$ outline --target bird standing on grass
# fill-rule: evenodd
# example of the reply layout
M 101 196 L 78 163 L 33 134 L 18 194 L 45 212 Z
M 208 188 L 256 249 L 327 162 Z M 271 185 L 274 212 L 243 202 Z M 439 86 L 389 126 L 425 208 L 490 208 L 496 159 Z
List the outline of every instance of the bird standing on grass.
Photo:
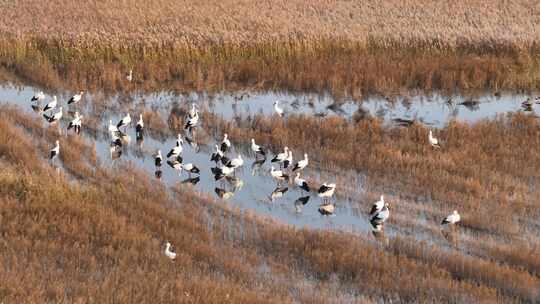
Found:
M 172 251 L 172 245 L 168 242 L 167 241 L 165 250 L 164 252 L 166 256 L 170 259 L 174 261 L 177 255 L 176 253 Z
M 84 93 L 84 91 L 80 91 L 79 93 L 74 95 L 69 99 L 67 104 L 69 105 L 72 104 L 77 103 L 81 100 Z
M 453 224 L 451 225 L 458 223 L 460 220 L 461 219 L 459 213 L 458 214 L 457 210 L 454 210 L 452 214 L 449 215 L 445 218 L 443 220 L 441 224 L 442 225 L 449 224 Z
M 256 144 L 254 139 L 252 137 L 251 142 L 251 148 L 255 155 L 256 159 L 258 155 L 262 155 L 265 159 L 266 158 L 266 154 L 264 150 L 258 145 Z
M 433 137 L 432 131 L 430 129 L 428 139 L 430 144 L 432 144 L 430 145 L 436 148 L 440 148 L 439 142 L 437 138 Z
M 49 159 L 51 161 L 57 157 L 58 157 L 60 150 L 59 142 L 60 141 L 56 140 L 54 148 L 50 150 Z

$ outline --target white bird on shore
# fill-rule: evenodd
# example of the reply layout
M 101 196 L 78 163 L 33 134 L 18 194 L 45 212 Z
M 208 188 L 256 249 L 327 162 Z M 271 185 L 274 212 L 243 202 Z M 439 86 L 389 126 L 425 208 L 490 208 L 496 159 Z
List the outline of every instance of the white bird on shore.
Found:
M 257 155 L 261 155 L 265 158 L 266 158 L 266 154 L 264 150 L 258 145 L 256 144 L 254 139 L 252 137 L 251 142 L 251 148 L 257 158 Z
M 281 170 L 274 170 L 276 169 L 272 166 L 271 165 L 271 170 L 270 172 L 272 177 L 278 180 L 283 180 L 288 178 L 288 175 L 283 173 Z
M 274 109 L 274 111 L 280 116 L 282 116 L 284 112 L 284 110 L 280 107 L 279 106 L 279 100 L 277 100 L 273 103 Z
M 235 169 L 242 166 L 244 164 L 244 160 L 243 160 L 241 155 L 238 155 L 237 158 L 234 158 L 229 161 L 226 165 L 228 167 L 234 168 Z
M 334 194 L 336 186 L 336 184 L 332 183 L 326 184 L 328 183 L 323 183 L 319 188 L 317 193 L 319 197 L 323 198 L 325 201 L 331 198 Z
M 63 114 L 63 112 L 62 107 L 60 107 L 58 112 L 54 113 L 52 116 L 46 115 L 48 114 L 43 114 L 43 117 L 50 123 L 54 123 L 58 121 L 62 118 Z
M 213 154 L 211 156 L 211 161 L 217 162 L 216 163 L 220 161 L 223 156 L 223 152 L 221 151 L 219 146 L 217 145 L 215 145 L 215 150 Z
M 111 121 L 110 119 L 108 129 L 111 135 L 112 136 L 116 136 L 119 132 L 118 128 L 112 123 L 112 119 Z
M 45 99 L 45 95 L 44 95 L 43 91 L 41 91 L 35 95 L 31 98 L 31 101 L 38 101 L 38 102 L 44 99 Z
M 143 116 L 144 115 L 140 114 L 139 119 L 136 125 L 136 138 L 137 140 L 141 140 L 143 137 L 144 125 Z
M 127 113 L 127 115 L 119 121 L 117 125 L 116 126 L 119 130 L 122 127 L 127 127 L 131 122 L 131 118 L 129 113 Z
M 304 159 L 297 162 L 291 171 L 302 170 L 307 166 L 309 161 L 308 160 L 308 154 L 304 154 Z
M 385 204 L 383 195 L 381 195 L 380 198 L 381 199 L 377 201 L 373 204 L 371 209 L 369 215 L 372 216 L 381 211 L 383 208 Z
M 46 104 L 44 108 L 43 107 L 42 112 L 46 112 L 53 109 L 57 106 L 57 98 L 55 94 L 53 97 L 53 100 Z
M 449 215 L 445 218 L 443 220 L 441 224 L 443 225 L 448 224 L 455 224 L 459 222 L 461 218 L 460 217 L 459 212 L 458 214 L 457 210 L 454 210 L 452 214 Z
M 59 141 L 57 140 L 56 140 L 54 148 L 50 150 L 49 159 L 52 160 L 58 156 L 60 151 Z
M 79 93 L 74 95 L 69 99 L 67 104 L 69 105 L 72 104 L 79 102 L 81 100 L 84 93 L 84 91 L 80 91 Z
M 228 135 L 229 134 L 225 133 L 221 144 L 220 149 L 223 153 L 226 153 L 227 151 L 231 146 L 230 140 L 228 139 Z
M 170 259 L 174 261 L 177 255 L 175 252 L 173 252 L 171 248 L 173 246 L 168 242 L 167 241 L 165 250 L 164 252 L 166 256 Z
M 67 128 L 67 130 L 69 130 L 73 127 L 76 134 L 80 134 L 82 124 L 82 120 L 83 116 L 79 115 L 79 112 L 75 112 L 75 116 L 74 118 L 69 124 Z
M 432 146 L 436 148 L 440 148 L 439 142 L 437 138 L 433 137 L 432 131 L 430 129 L 429 134 L 429 138 L 428 136 L 429 142 Z
M 294 183 L 303 190 L 307 192 L 311 191 L 310 190 L 310 188 L 306 181 L 304 179 L 300 178 L 300 174 L 301 173 L 297 172 L 295 177 L 294 179 Z
M 190 173 L 199 174 L 200 172 L 199 168 L 197 167 L 191 163 L 185 163 L 187 164 L 183 164 L 182 166 L 184 170 Z

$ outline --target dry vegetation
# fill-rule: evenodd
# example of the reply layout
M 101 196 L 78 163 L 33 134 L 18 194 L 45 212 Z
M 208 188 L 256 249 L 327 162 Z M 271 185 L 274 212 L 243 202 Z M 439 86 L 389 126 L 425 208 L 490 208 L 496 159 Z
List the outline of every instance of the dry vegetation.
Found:
M 250 134 L 266 145 L 279 148 L 286 140 L 296 151 L 320 141 L 326 149 L 309 149 L 314 161 L 324 159 L 323 166 L 335 169 L 349 165 L 370 173 L 369 183 L 400 192 L 394 197 L 432 195 L 434 208 L 441 205 L 459 206 L 465 216 L 463 229 L 476 233 L 475 242 L 488 240 L 485 235 L 503 235 L 513 247 L 476 244 L 469 252 L 420 243 L 410 238 L 393 238 L 374 243 L 370 235 L 351 236 L 347 233 L 299 230 L 260 220 L 255 216 L 220 207 L 214 200 L 192 193 L 189 187 L 178 186 L 171 196 L 163 186 L 135 168 L 125 167 L 127 174 L 117 175 L 96 165 L 91 146 L 76 137 L 63 138 L 62 169 L 59 174 L 42 158 L 57 135 L 54 129 L 45 130 L 17 108 L 7 107 L 0 114 L 0 162 L 4 168 L 0 174 L 0 232 L 2 236 L 0 256 L 0 301 L 33 303 L 50 302 L 89 302 L 276 303 L 290 302 L 313 303 L 375 302 L 534 303 L 540 295 L 537 218 L 539 211 L 535 191 L 527 191 L 522 183 L 530 183 L 534 190 L 536 165 L 535 134 L 540 128 L 534 118 L 519 116 L 481 123 L 473 127 L 455 124 L 442 131 L 440 136 L 445 140 L 443 149 L 436 151 L 425 147 L 425 129 L 419 126 L 406 129 L 387 129 L 373 119 L 351 124 L 332 118 L 322 120 L 303 117 L 290 117 L 284 121 L 259 118 L 229 126 L 206 115 L 206 121 L 228 131 L 233 138 L 253 127 L 260 131 Z M 161 253 L 165 240 L 171 241 L 180 257 L 173 264 Z M 511 204 L 500 201 L 509 187 L 514 190 Z M 516 159 L 500 169 L 489 164 L 503 162 L 505 157 Z M 438 177 L 445 176 L 444 170 L 452 173 L 453 179 L 438 181 Z M 499 210 L 517 215 L 492 218 Z M 518 241 L 517 233 L 525 234 L 529 244 Z M 513 232 L 505 227 L 513 220 L 518 222 Z M 499 178 L 511 180 L 513 184 L 500 184 Z M 474 159 L 464 160 L 461 153 L 469 153 Z M 276 137 L 268 133 L 269 128 L 275 129 Z M 476 148 L 464 144 L 477 141 Z M 345 148 L 339 155 L 336 147 Z M 449 185 L 437 190 L 445 181 Z M 321 142 L 325 136 L 333 139 Z
M 295 90 L 327 90 L 337 95 L 348 94 L 357 97 L 378 91 L 387 92 L 404 88 L 441 89 L 446 91 L 493 88 L 498 89 L 537 89 L 539 85 L 539 42 L 540 5 L 534 0 L 506 1 L 377 1 L 221 1 L 215 2 L 161 0 L 149 2 L 140 0 L 118 1 L 48 1 L 46 6 L 40 0 L 2 2 L 0 9 L 3 17 L 0 21 L 0 64 L 28 80 L 54 87 L 66 80 L 73 87 L 116 89 L 157 89 L 167 87 L 214 90 L 248 85 L 257 88 L 285 88 Z M 124 80 L 125 72 L 134 68 L 136 84 L 127 84 Z

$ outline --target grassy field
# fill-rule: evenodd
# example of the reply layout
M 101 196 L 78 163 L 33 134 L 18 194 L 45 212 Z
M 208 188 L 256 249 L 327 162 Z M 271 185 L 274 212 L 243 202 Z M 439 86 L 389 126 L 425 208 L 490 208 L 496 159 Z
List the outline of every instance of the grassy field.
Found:
M 57 86 L 67 82 L 70 87 L 93 87 L 130 90 L 136 86 L 123 81 L 128 69 L 134 69 L 137 88 L 151 90 L 162 88 L 218 90 L 249 86 L 254 88 L 329 91 L 338 96 L 346 94 L 359 98 L 366 94 L 410 89 L 473 90 L 536 89 L 540 86 L 538 32 L 540 6 L 536 1 L 471 1 L 459 3 L 452 1 L 298 1 L 177 1 L 163 0 L 150 3 L 137 0 L 115 2 L 107 1 L 91 1 L 83 2 L 53 0 L 44 5 L 39 0 L 5 2 L 0 5 L 3 17 L 0 21 L 0 64 L 26 79 L 42 85 Z

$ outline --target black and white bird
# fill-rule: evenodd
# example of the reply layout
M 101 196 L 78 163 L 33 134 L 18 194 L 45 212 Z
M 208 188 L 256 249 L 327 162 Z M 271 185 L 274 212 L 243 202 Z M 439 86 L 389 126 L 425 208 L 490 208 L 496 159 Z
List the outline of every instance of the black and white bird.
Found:
M 215 151 L 212 153 L 211 157 L 211 161 L 215 161 L 213 162 L 218 163 L 221 159 L 223 157 L 223 153 L 218 145 L 215 145 Z
M 293 168 L 292 171 L 302 170 L 307 166 L 309 161 L 308 160 L 308 155 L 306 154 L 304 154 L 304 159 L 301 160 L 296 163 Z
M 126 127 L 131 124 L 131 118 L 129 113 L 127 113 L 127 115 L 118 122 L 116 126 L 119 129 L 123 127 Z
M 376 214 L 382 210 L 385 204 L 384 200 L 384 196 L 382 195 L 381 195 L 379 200 L 374 203 L 373 204 L 371 209 L 369 213 L 370 216 L 372 216 Z
M 298 213 L 302 212 L 302 207 L 308 203 L 310 198 L 309 194 L 308 196 L 304 196 L 297 199 L 294 203 L 297 214 Z
M 67 104 L 69 105 L 77 103 L 81 100 L 84 93 L 84 91 L 80 91 L 79 93 L 74 95 L 68 100 Z
M 63 112 L 62 107 L 60 107 L 58 112 L 57 112 L 52 115 L 43 114 L 43 116 L 50 124 L 54 123 L 58 121 L 62 118 L 63 114 Z
M 265 159 L 266 158 L 266 154 L 264 150 L 258 145 L 256 144 L 254 139 L 252 137 L 251 142 L 251 148 L 255 155 L 256 159 L 258 155 L 262 155 Z
M 136 125 L 136 139 L 139 141 L 143 139 L 144 123 L 143 119 L 143 115 L 141 114 L 140 114 L 139 119 Z
M 244 164 L 244 160 L 242 159 L 242 155 L 238 155 L 237 157 L 230 160 L 226 165 L 228 167 L 234 168 L 235 169 L 240 167 Z
M 435 147 L 436 148 L 440 148 L 439 142 L 437 138 L 433 137 L 432 131 L 430 129 L 428 139 L 431 146 Z
M 42 112 L 46 112 L 53 109 L 57 106 L 57 99 L 56 94 L 54 97 L 53 95 L 53 100 L 46 104 L 44 108 L 43 107 Z
M 197 126 L 199 119 L 199 115 L 197 110 L 193 116 L 189 116 L 185 125 L 184 128 L 190 132 Z
M 73 128 L 76 134 L 80 134 L 82 124 L 82 120 L 83 116 L 80 115 L 79 112 L 75 112 L 75 114 L 74 118 L 68 125 L 67 130 L 69 130 Z
M 178 171 L 178 175 L 180 176 L 182 172 L 183 168 L 182 164 L 182 160 L 180 156 L 179 158 L 171 159 L 173 160 L 168 160 L 167 163 L 170 167 L 177 171 Z
M 276 155 L 274 157 L 271 161 L 272 162 L 277 162 L 282 163 L 288 158 L 288 154 L 289 150 L 287 146 L 285 148 L 284 146 L 284 151 L 285 152 L 279 153 Z
M 332 197 L 335 191 L 336 185 L 337 184 L 331 183 L 323 183 L 319 188 L 317 192 L 319 197 L 326 201 Z
M 234 192 L 228 191 L 224 189 L 216 187 L 214 190 L 215 192 L 218 196 L 219 197 L 223 199 L 227 199 L 231 198 L 234 194 Z
M 54 148 L 50 150 L 49 159 L 52 160 L 57 157 L 58 157 L 59 153 L 60 153 L 60 149 L 59 142 L 60 141 L 56 140 Z
M 112 119 L 111 121 L 110 119 L 108 129 L 110 134 L 112 135 L 110 136 L 117 136 L 120 132 L 118 128 L 112 123 Z
M 167 157 L 167 158 L 174 157 L 179 157 L 183 150 L 182 146 L 183 142 L 181 135 L 182 134 L 178 134 L 176 145 L 168 152 Z
M 173 261 L 175 260 L 177 255 L 172 249 L 172 245 L 168 242 L 166 244 L 165 252 L 164 250 L 165 256 L 166 256 Z
M 45 99 L 45 96 L 43 92 L 41 90 L 40 92 L 34 95 L 31 99 L 32 102 L 37 102 L 41 101 Z
M 388 219 L 390 214 L 389 211 L 389 207 L 388 203 L 385 203 L 384 207 L 372 217 L 370 221 L 372 225 L 372 226 L 376 227 L 383 224 Z
M 226 176 L 228 176 L 234 173 L 234 168 L 229 167 L 225 166 L 221 166 L 223 167 L 215 167 L 211 168 L 211 170 L 214 175 L 215 180 L 218 180 Z
M 441 224 L 443 225 L 448 224 L 455 224 L 457 223 L 462 219 L 456 209 L 455 211 L 454 209 L 453 213 L 444 218 Z
M 276 169 L 272 166 L 271 165 L 271 170 L 270 172 L 272 177 L 279 181 L 284 180 L 288 178 L 288 175 L 283 173 L 283 171 L 279 170 L 274 170 Z
M 131 68 L 128 73 L 127 72 L 126 77 L 127 81 L 131 82 L 133 79 L 133 71 Z
M 188 114 L 189 119 L 190 118 L 195 116 L 198 115 L 198 111 L 196 107 L 196 104 L 194 103 L 192 103 L 192 106 Z
M 283 164 L 283 168 L 286 169 L 290 166 L 288 165 L 292 165 L 293 159 L 293 155 L 291 150 L 288 151 L 288 155 L 287 157 L 284 161 Z
M 225 153 L 230 149 L 231 145 L 229 138 L 228 140 L 228 135 L 229 134 L 225 133 L 220 147 L 221 152 Z
M 306 181 L 304 179 L 300 178 L 300 174 L 301 173 L 297 172 L 295 177 L 294 179 L 294 183 L 304 191 L 309 192 L 310 190 L 310 188 Z
M 279 105 L 279 100 L 276 100 L 273 104 L 275 113 L 276 113 L 280 116 L 282 116 L 284 112 L 284 111 Z
M 156 167 L 160 167 L 162 166 L 162 162 L 163 158 L 162 157 L 161 150 L 158 150 L 156 154 L 154 155 L 155 165 Z
M 199 168 L 198 168 L 194 165 L 191 163 L 187 163 L 182 165 L 183 169 L 189 173 L 199 174 L 200 172 Z

